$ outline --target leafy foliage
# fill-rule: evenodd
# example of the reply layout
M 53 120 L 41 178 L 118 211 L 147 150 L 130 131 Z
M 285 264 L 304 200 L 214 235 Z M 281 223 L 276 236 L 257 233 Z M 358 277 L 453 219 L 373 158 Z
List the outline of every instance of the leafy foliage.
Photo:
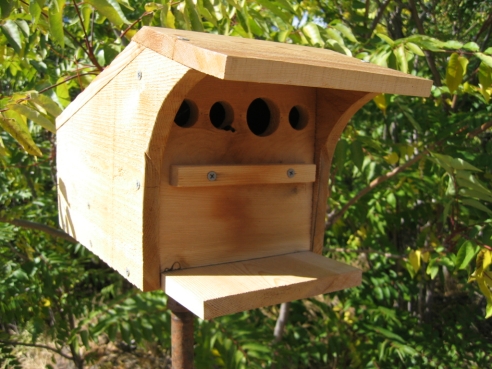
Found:
M 326 296 L 293 303 L 282 341 L 273 343 L 272 331 L 279 309 L 272 307 L 197 323 L 195 355 L 197 368 L 250 368 L 270 366 L 279 368 L 366 367 L 444 368 L 487 367 L 491 357 L 490 322 L 484 318 L 492 315 L 492 255 L 491 158 L 492 30 L 491 2 L 473 0 L 458 4 L 444 1 L 280 0 L 185 0 L 142 3 L 130 0 L 89 0 L 82 2 L 59 0 L 4 0 L 0 1 L 0 183 L 0 360 L 9 367 L 21 366 L 13 348 L 22 345 L 44 345 L 46 349 L 71 358 L 78 368 L 96 359 L 92 344 L 106 340 L 120 343 L 129 350 L 148 341 L 159 343 L 163 352 L 169 351 L 169 317 L 163 293 L 138 293 L 86 249 L 56 234 L 55 118 L 128 43 L 139 27 L 147 25 L 194 30 L 327 48 L 369 62 L 434 80 L 433 92 L 428 99 L 379 95 L 356 115 L 337 146 L 330 181 L 325 254 L 361 267 L 365 272 L 361 287 Z

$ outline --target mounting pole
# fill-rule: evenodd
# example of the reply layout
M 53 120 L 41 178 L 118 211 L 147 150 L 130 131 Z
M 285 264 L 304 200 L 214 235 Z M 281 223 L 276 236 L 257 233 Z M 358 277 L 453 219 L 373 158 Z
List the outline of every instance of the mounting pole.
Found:
M 168 297 L 168 307 L 171 311 L 171 339 L 172 369 L 193 369 L 194 355 L 194 314 L 170 297 Z

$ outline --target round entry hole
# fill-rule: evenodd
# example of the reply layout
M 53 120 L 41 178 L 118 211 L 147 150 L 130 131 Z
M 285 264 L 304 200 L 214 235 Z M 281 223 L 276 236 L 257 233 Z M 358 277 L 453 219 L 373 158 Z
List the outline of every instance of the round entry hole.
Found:
M 301 130 L 306 127 L 307 123 L 307 115 L 305 111 L 302 107 L 298 106 L 295 106 L 290 110 L 289 115 L 289 122 L 292 127 L 293 128 L 297 130 Z
M 272 113 L 269 104 L 264 100 L 260 98 L 256 98 L 249 106 L 247 112 L 247 123 L 249 128 L 255 135 L 260 136 L 266 136 L 270 134 L 274 131 L 275 127 L 272 123 Z
M 230 126 L 233 121 L 233 112 L 231 107 L 227 103 L 223 102 L 217 102 L 212 105 L 209 113 L 209 117 L 211 122 L 215 128 L 220 129 L 226 130 L 230 130 L 234 132 L 234 129 Z
M 195 123 L 197 114 L 197 110 L 195 104 L 189 100 L 184 100 L 178 110 L 174 119 L 174 122 L 180 127 L 186 128 L 191 126 Z

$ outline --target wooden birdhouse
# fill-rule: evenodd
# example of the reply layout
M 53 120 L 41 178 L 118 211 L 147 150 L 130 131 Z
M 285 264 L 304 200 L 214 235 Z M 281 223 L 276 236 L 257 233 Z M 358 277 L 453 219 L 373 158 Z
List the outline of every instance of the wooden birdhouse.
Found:
M 168 29 L 143 27 L 126 48 L 57 119 L 57 156 L 60 224 L 63 229 L 139 288 L 146 291 L 162 288 L 170 296 L 200 317 L 207 318 L 312 296 L 358 285 L 362 281 L 360 270 L 322 256 L 328 181 L 332 157 L 338 140 L 347 122 L 357 110 L 379 93 L 428 96 L 431 86 L 430 81 L 371 64 L 327 50 L 293 45 Z

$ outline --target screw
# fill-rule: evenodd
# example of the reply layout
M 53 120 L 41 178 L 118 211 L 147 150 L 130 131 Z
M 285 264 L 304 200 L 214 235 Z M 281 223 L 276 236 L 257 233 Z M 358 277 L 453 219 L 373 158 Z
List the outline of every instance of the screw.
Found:
M 215 181 L 217 178 L 217 173 L 213 171 L 211 171 L 207 173 L 207 177 L 209 181 Z
M 130 271 L 128 267 L 126 269 L 126 276 L 129 277 L 130 275 Z
M 287 174 L 288 178 L 293 178 L 295 176 L 296 172 L 295 173 L 294 169 L 291 168 L 287 170 Z
M 90 209 L 90 203 L 87 203 L 87 208 Z
M 178 36 L 177 39 L 180 40 L 187 41 L 191 41 L 187 38 L 185 38 L 181 36 Z
M 139 190 L 140 188 L 140 183 L 137 179 L 136 184 L 136 190 Z
M 137 73 L 137 77 L 140 81 L 142 78 L 142 73 L 143 72 L 139 71 Z

